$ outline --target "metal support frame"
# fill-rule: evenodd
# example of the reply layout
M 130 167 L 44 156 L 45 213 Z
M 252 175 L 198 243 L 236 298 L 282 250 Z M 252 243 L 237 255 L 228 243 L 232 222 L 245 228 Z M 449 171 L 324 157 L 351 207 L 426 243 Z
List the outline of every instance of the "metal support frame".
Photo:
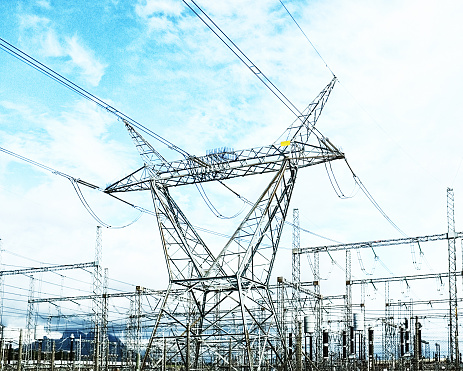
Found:
M 298 331 L 298 325 L 301 321 L 301 292 L 300 288 L 301 284 L 300 269 L 300 254 L 292 254 L 292 282 L 293 286 L 292 293 L 293 310 L 292 323 L 292 333 L 297 335 Z M 299 216 L 299 209 L 293 209 L 293 222 L 292 249 L 296 250 L 300 248 L 300 239 Z
M 302 248 L 292 253 L 303 254 L 321 252 L 343 251 L 351 249 L 374 248 L 384 246 L 403 245 L 407 245 L 415 243 L 427 242 L 443 240 L 448 240 L 449 238 L 448 232 L 443 234 L 427 235 L 426 236 L 410 237 L 395 239 L 381 240 L 358 242 L 341 244 L 310 247 Z M 455 232 L 454 238 L 463 238 L 463 232 Z
M 191 341 L 191 366 L 197 369 L 199 362 L 219 358 L 225 362 L 229 358 L 229 343 L 232 342 L 232 354 L 245 355 L 247 367 L 260 367 L 270 362 L 268 354 L 274 354 L 276 364 L 283 365 L 287 347 L 282 339 L 282 331 L 269 290 L 269 281 L 297 175 L 298 169 L 338 159 L 344 159 L 344 155 L 326 138 L 321 135 L 314 127 L 333 88 L 336 78 L 330 82 L 300 116 L 296 122 L 288 127 L 282 137 L 283 141 L 267 146 L 237 151 L 227 149 L 227 153 L 211 153 L 205 156 L 186 156 L 183 160 L 168 162 L 125 120 L 125 125 L 146 165 L 105 189 L 107 193 L 147 190 L 151 192 L 169 276 L 169 287 L 163 300 L 141 367 L 143 369 L 150 358 L 150 352 L 153 347 L 159 348 L 161 339 L 174 338 L 178 352 L 173 357 L 186 359 L 186 334 Z M 213 181 L 221 181 L 233 178 L 273 172 L 275 175 L 220 252 L 216 254 L 206 245 L 169 193 L 169 187 Z M 171 290 L 181 291 L 182 302 L 177 301 Z M 226 328 L 222 327 L 222 323 L 234 323 Z M 163 332 L 169 322 L 169 333 Z M 299 282 L 295 276 L 294 283 Z
M 458 333 L 457 285 L 456 275 L 451 274 L 456 271 L 456 239 L 454 213 L 454 194 L 453 189 L 447 187 L 447 213 L 448 235 L 448 256 L 449 288 L 449 357 L 451 362 L 455 362 L 456 368 L 459 368 L 459 362 L 460 364 L 459 356 Z
M 99 371 L 101 364 L 101 344 L 102 324 L 103 302 L 102 292 L 103 286 L 102 254 L 102 231 L 101 226 L 97 226 L 96 232 L 95 255 L 95 264 L 93 275 L 93 293 L 94 297 L 92 307 L 94 317 L 93 321 L 94 329 L 93 360 L 94 358 L 94 371 Z
M 345 277 L 345 329 L 348 334 L 351 332 L 349 330 L 352 325 L 353 327 L 352 312 L 352 296 L 351 279 L 352 281 L 351 272 L 351 267 L 352 263 L 351 258 L 351 250 L 346 250 Z M 353 349 L 349 349 L 349 354 L 353 354 Z
M 27 361 L 32 359 L 32 350 L 31 346 L 32 342 L 34 326 L 34 319 L 35 305 L 32 301 L 34 297 L 35 278 L 32 274 L 29 278 L 29 287 L 28 302 L 26 320 L 26 330 L 25 337 L 24 341 L 26 345 L 25 360 Z
M 390 293 L 389 280 L 385 284 L 385 315 L 383 324 L 384 332 L 383 339 L 384 337 L 384 348 L 383 352 L 387 361 L 391 361 L 395 360 L 395 343 L 394 345 L 395 327 L 396 327 L 393 322 L 394 318 L 392 310 L 390 303 Z
M 323 306 L 323 302 L 321 297 L 320 288 L 320 278 L 319 252 L 315 251 L 313 256 L 314 268 L 314 288 L 316 296 L 315 301 L 314 309 L 315 315 L 315 351 L 316 361 L 319 362 L 322 360 L 322 334 L 323 312 L 322 310 Z
M 104 268 L 103 283 L 102 302 L 101 325 L 101 343 L 102 341 L 101 348 L 102 349 L 101 356 L 101 368 L 106 371 L 108 370 L 109 345 L 108 332 L 108 268 Z
M 203 242 L 198 237 L 178 208 L 174 209 L 177 216 L 173 217 L 166 205 L 175 205 L 166 190 L 153 189 L 153 196 L 164 245 L 164 250 L 169 267 L 170 281 L 176 288 L 185 287 L 184 294 L 193 305 L 187 305 L 180 313 L 185 313 L 189 318 L 179 318 L 178 300 L 166 300 L 152 336 L 143 363 L 145 365 L 151 347 L 158 336 L 156 328 L 165 326 L 168 321 L 175 317 L 179 325 L 170 327 L 170 334 L 180 339 L 187 329 L 182 324 L 189 323 L 194 352 L 192 357 L 193 367 L 197 367 L 198 358 L 207 359 L 216 353 L 226 360 L 229 339 L 233 340 L 233 352 L 245 352 L 249 368 L 257 361 L 260 365 L 269 361 L 265 358 L 270 348 L 281 357 L 281 351 L 286 346 L 277 344 L 281 339 L 273 301 L 268 290 L 270 275 L 283 225 L 287 212 L 297 172 L 288 161 L 284 164 L 235 232 L 218 257 L 214 258 Z M 236 319 L 235 326 L 219 332 L 209 330 L 215 328 L 218 320 L 229 323 Z M 179 355 L 185 355 L 185 346 L 180 344 Z M 186 231 L 191 235 L 188 239 L 183 236 Z M 183 228 L 179 227 L 178 220 L 182 220 Z M 264 244 L 270 246 L 263 249 L 258 248 Z M 190 247 L 191 241 L 196 244 L 194 248 Z M 235 238 L 244 234 L 245 238 Z M 248 247 L 242 246 L 247 241 Z

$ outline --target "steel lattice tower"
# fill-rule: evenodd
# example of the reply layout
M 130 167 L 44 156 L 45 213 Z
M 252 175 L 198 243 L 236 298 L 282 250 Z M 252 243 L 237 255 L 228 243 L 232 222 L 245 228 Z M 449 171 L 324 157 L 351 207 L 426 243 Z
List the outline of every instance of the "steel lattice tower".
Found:
M 452 273 L 456 272 L 456 244 L 454 212 L 454 194 L 453 189 L 447 187 L 447 213 L 448 235 L 448 252 L 449 274 L 449 354 L 450 360 L 455 362 L 458 369 L 459 363 L 458 329 L 457 297 L 457 281 L 456 276 Z
M 95 255 L 95 265 L 93 275 L 93 292 L 94 298 L 92 303 L 94 327 L 94 345 L 93 349 L 94 365 L 94 371 L 99 371 L 101 363 L 101 345 L 103 304 L 102 300 L 103 286 L 104 284 L 103 279 L 102 258 L 102 233 L 101 226 L 97 226 L 96 234 Z
M 129 302 L 129 306 L 126 325 L 125 334 L 126 351 L 125 358 L 126 362 L 131 365 L 133 364 L 133 356 L 135 352 L 136 336 L 135 330 L 136 326 L 135 318 L 136 320 L 135 307 L 135 299 L 132 297 L 128 297 Z
M 103 283 L 102 301 L 101 326 L 101 338 L 102 342 L 101 347 L 102 351 L 101 356 L 101 367 L 106 371 L 108 370 L 109 343 L 108 332 L 108 268 L 104 268 Z
M 33 275 L 29 276 L 29 280 L 30 278 L 29 284 L 28 305 L 27 309 L 26 324 L 26 334 L 25 338 L 26 350 L 26 355 L 25 353 L 26 360 L 32 360 L 32 348 L 31 348 L 34 323 L 33 319 L 34 315 L 35 305 L 32 301 L 34 299 L 35 285 L 35 279 Z
M 320 259 L 318 250 L 313 255 L 314 267 L 314 284 L 315 292 L 316 296 L 314 310 L 315 308 L 315 349 L 316 361 L 319 362 L 322 360 L 322 334 L 323 312 L 323 302 L 320 291 L 320 267 L 319 263 Z
M 394 318 L 393 313 L 391 308 L 390 295 L 390 287 L 389 282 L 385 282 L 385 308 L 384 331 L 384 353 L 387 360 L 393 360 L 395 357 L 395 348 L 394 343 L 395 327 L 393 322 Z
M 147 190 L 151 193 L 169 276 L 169 282 L 142 364 L 142 369 L 150 358 L 150 349 L 163 340 L 163 329 L 168 328 L 170 337 L 176 339 L 179 359 L 184 359 L 185 369 L 197 368 L 200 363 L 218 356 L 223 360 L 229 359 L 229 344 L 231 340 L 233 354 L 245 354 L 244 364 L 252 370 L 269 362 L 268 354 L 275 354 L 277 364 L 282 365 L 285 359 L 286 347 L 268 286 L 276 254 L 298 172 L 301 168 L 344 158 L 343 154 L 314 128 L 320 114 L 334 86 L 335 77 L 308 107 L 295 123 L 287 128 L 284 135 L 285 140 L 266 146 L 237 151 L 231 150 L 199 157 L 188 155 L 182 160 L 169 162 L 125 120 L 125 124 L 143 160 L 144 166 L 117 182 L 107 187 L 105 192 L 111 193 Z M 170 187 L 217 181 L 266 173 L 275 174 L 225 245 L 216 253 L 217 248 L 207 246 L 170 194 Z M 181 302 L 170 294 L 173 289 L 183 291 Z
M 346 290 L 345 291 L 345 328 L 348 334 L 349 332 L 349 328 L 353 325 L 352 316 L 352 296 L 351 279 L 352 281 L 351 272 L 352 261 L 351 258 L 351 250 L 347 248 L 346 252 L 345 277 Z M 349 353 L 353 353 L 351 349 Z
M 300 254 L 292 253 L 292 281 L 293 285 L 292 292 L 292 299 L 294 310 L 293 314 L 292 333 L 295 334 L 298 332 L 298 324 L 301 320 L 301 295 L 300 288 L 301 284 L 300 269 Z M 293 224 L 292 247 L 292 251 L 298 251 L 300 247 L 300 239 L 299 216 L 299 209 L 293 209 Z

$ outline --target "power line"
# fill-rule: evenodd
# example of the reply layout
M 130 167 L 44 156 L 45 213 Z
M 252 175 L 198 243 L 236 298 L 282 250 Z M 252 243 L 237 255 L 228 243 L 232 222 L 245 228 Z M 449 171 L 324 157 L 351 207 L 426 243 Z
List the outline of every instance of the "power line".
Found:
M 318 51 L 314 44 L 311 41 L 303 30 L 300 26 L 296 20 L 285 5 L 282 0 L 279 0 L 281 4 L 296 25 L 313 48 L 320 58 L 324 63 L 333 76 L 335 76 L 334 72 L 331 69 L 328 65 L 327 63 Z
M 186 157 L 188 157 L 188 153 L 178 147 L 171 142 L 161 136 L 145 126 L 136 121 L 102 100 L 50 68 L 40 62 L 31 56 L 17 48 L 2 38 L 0 38 L 0 48 L 17 59 L 28 65 L 74 92 L 88 100 L 93 102 L 105 110 L 122 120 L 126 120 L 139 129 L 154 138 L 167 147 L 181 154 Z
M 355 175 L 355 174 L 346 160 L 346 162 L 354 178 L 355 182 L 359 187 L 368 199 L 379 212 L 404 238 L 408 236 L 395 224 L 378 204 L 370 193 L 363 184 L 358 176 Z M 281 4 L 288 14 L 318 55 L 332 74 L 334 77 L 335 75 L 331 69 L 316 48 L 285 5 L 282 0 L 279 0 Z M 328 176 L 332 186 L 339 198 L 349 198 L 344 195 L 337 182 L 332 169 L 331 168 L 331 172 L 333 176 L 333 181 L 329 174 L 327 169 Z M 331 162 L 329 165 L 331 166 Z M 327 166 L 325 163 L 325 167 Z

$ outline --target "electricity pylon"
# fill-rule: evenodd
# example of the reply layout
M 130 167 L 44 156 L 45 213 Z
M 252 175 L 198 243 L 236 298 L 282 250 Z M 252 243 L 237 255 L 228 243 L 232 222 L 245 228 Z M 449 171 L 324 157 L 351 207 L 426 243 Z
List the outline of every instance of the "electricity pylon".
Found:
M 196 368 L 200 364 L 216 358 L 229 367 L 239 358 L 251 370 L 271 362 L 280 366 L 284 364 L 286 348 L 268 286 L 278 246 L 299 168 L 344 158 L 343 154 L 314 127 L 335 83 L 335 77 L 322 91 L 297 120 L 286 129 L 282 141 L 267 146 L 238 151 L 230 150 L 198 157 L 187 155 L 182 160 L 169 162 L 126 121 L 125 124 L 144 162 L 144 166 L 104 190 L 108 193 L 149 190 L 152 196 L 169 276 L 169 284 L 141 365 L 142 370 L 150 359 L 150 350 L 153 345 L 164 340 L 175 341 L 178 351 L 177 358 L 185 362 L 185 369 Z M 276 173 L 225 245 L 220 249 L 209 248 L 205 243 L 168 192 L 170 187 L 213 181 L 218 181 L 271 172 Z M 183 290 L 184 301 L 170 300 L 169 294 L 174 289 Z M 221 249 L 216 255 L 212 252 Z

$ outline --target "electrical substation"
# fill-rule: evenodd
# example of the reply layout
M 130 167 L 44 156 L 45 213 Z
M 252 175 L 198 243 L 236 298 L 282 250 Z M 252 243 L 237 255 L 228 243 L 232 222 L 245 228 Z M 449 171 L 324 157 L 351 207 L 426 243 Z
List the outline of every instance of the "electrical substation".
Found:
M 140 158 L 139 166 L 123 178 L 102 188 L 5 149 L 3 153 L 70 181 L 85 208 L 96 220 L 94 261 L 7 269 L 8 240 L 1 239 L 0 261 L 1 309 L 0 370 L 82 370 L 105 371 L 182 370 L 186 371 L 213 370 L 240 371 L 248 370 L 313 371 L 460 370 L 458 307 L 462 305 L 458 293 L 463 267 L 457 267 L 463 236 L 455 227 L 453 188 L 447 188 L 447 230 L 440 234 L 408 237 L 391 221 L 353 171 L 338 143 L 332 143 L 316 125 L 337 82 L 335 75 L 306 108 L 300 111 L 193 1 L 185 0 L 186 4 L 200 19 L 294 115 L 295 119 L 277 140 L 265 146 L 236 150 L 227 146 L 207 151 L 205 155 L 190 154 L 0 38 L 2 49 L 115 116 L 127 131 Z M 328 166 L 335 161 L 345 162 L 359 188 L 378 211 L 402 234 L 403 238 L 330 244 L 307 247 L 301 243 L 300 215 L 306 212 L 291 203 L 294 189 L 301 185 L 296 180 L 301 172 L 310 172 L 313 166 Z M 145 287 L 134 285 L 135 290 L 112 290 L 103 261 L 104 231 L 107 226 L 96 216 L 80 190 L 85 186 L 152 216 L 153 232 L 159 234 L 168 280 L 167 287 Z M 201 236 L 203 230 L 187 218 L 181 201 L 174 198 L 176 188 L 197 187 L 202 198 L 210 203 L 202 187 L 203 183 L 216 183 L 248 207 L 237 225 L 221 246 L 211 246 Z M 364 250 L 373 255 L 375 264 L 383 264 L 379 255 L 392 254 L 400 259 L 402 252 L 411 250 L 417 271 L 384 276 L 366 269 L 361 258 Z M 292 276 L 274 276 L 283 229 L 291 234 L 291 267 L 287 267 Z M 431 243 L 447 263 L 437 272 L 421 273 L 419 266 L 424 258 L 422 247 Z M 237 193 L 227 181 L 255 187 L 248 179 L 264 178 L 256 198 L 250 201 Z M 23 303 L 24 325 L 13 330 L 2 323 L 14 307 L 12 301 Z M 153 212 L 126 201 L 128 193 L 143 193 L 152 200 Z M 76 279 L 92 288 L 77 293 L 64 287 L 64 278 L 74 274 Z M 42 280 L 54 281 L 62 278 L 60 295 L 49 295 L 41 291 Z M 21 278 L 22 291 L 12 300 L 13 280 Z M 354 258 L 367 278 L 358 279 L 352 268 Z M 417 281 L 429 296 L 416 295 L 411 288 Z M 171 162 L 162 152 L 168 147 L 178 157 Z M 402 291 L 410 300 L 397 299 Z

